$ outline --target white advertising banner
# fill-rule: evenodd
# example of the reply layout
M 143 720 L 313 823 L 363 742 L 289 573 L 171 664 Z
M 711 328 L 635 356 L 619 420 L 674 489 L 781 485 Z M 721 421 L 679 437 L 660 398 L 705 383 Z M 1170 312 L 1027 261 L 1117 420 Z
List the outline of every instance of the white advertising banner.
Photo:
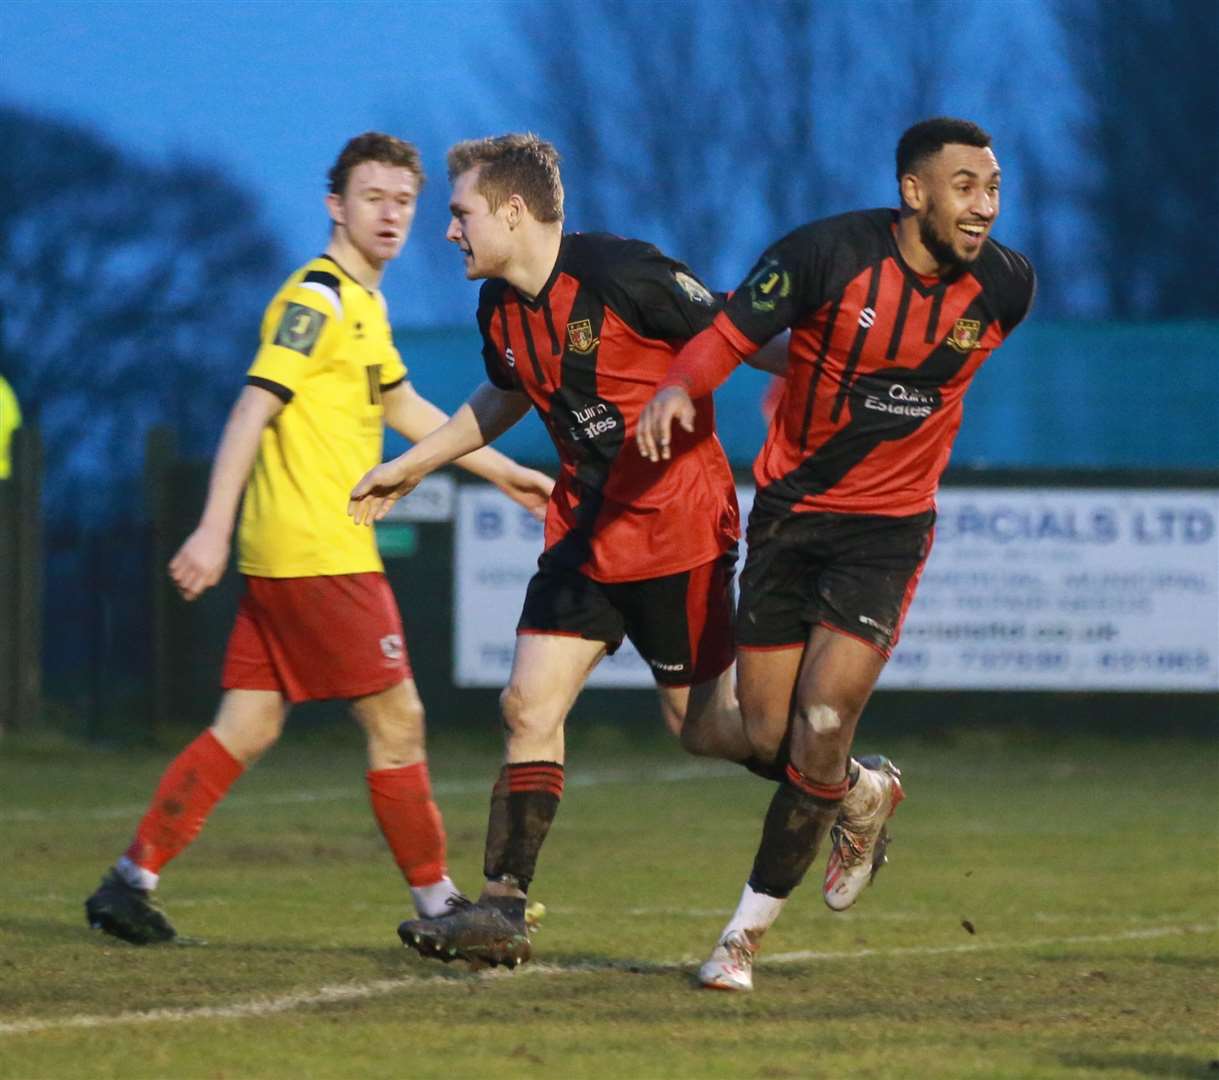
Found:
M 898 646 L 880 681 L 881 687 L 1088 690 L 1219 690 L 1219 492 L 1202 490 L 953 488 L 941 489 L 935 540 Z
M 460 687 L 504 687 L 510 674 L 516 627 L 528 582 L 533 575 L 543 544 L 543 525 L 492 486 L 463 485 L 458 488 L 455 565 L 454 684 Z M 653 687 L 650 670 L 629 641 L 624 641 L 620 649 L 598 665 L 586 685 L 608 687 Z
M 935 542 L 897 648 L 879 684 L 888 688 L 1219 691 L 1219 493 L 1214 490 L 955 488 L 941 490 Z M 461 686 L 503 686 L 510 670 L 516 620 L 541 547 L 541 526 L 492 487 L 466 486 L 459 488 L 456 557 L 455 682 Z M 653 684 L 647 667 L 627 641 L 616 655 L 601 664 L 588 685 L 645 687 Z M 743 516 L 752 500 L 752 489 L 741 489 Z

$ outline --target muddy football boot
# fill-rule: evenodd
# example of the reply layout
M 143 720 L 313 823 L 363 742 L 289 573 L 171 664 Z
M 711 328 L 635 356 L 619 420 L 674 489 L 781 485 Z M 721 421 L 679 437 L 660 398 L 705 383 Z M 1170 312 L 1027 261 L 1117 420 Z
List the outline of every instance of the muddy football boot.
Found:
M 834 911 L 845 911 L 854 904 L 865 887 L 871 883 L 885 862 L 889 838 L 886 823 L 905 796 L 900 781 L 900 770 L 886 757 L 878 755 L 859 759 L 860 771 L 858 781 L 843 799 L 839 816 L 831 831 L 831 847 L 823 885 L 823 896 L 826 904 Z
M 140 945 L 172 942 L 177 935 L 163 910 L 151 892 L 139 889 L 127 883 L 115 868 L 111 868 L 103 878 L 98 888 L 85 902 L 86 918 L 91 927 L 130 943 Z
M 462 958 L 477 967 L 504 965 L 513 969 L 531 958 L 531 949 L 522 901 L 489 897 L 474 904 L 463 897 L 454 897 L 450 902 L 451 912 L 435 918 L 407 920 L 398 927 L 398 935 L 405 947 L 412 948 L 425 958 L 434 958 L 446 962 Z
M 701 967 L 698 974 L 699 981 L 703 988 L 733 991 L 751 991 L 753 987 L 753 962 L 757 947 L 745 931 L 738 930 L 727 934 L 719 941 L 708 959 Z

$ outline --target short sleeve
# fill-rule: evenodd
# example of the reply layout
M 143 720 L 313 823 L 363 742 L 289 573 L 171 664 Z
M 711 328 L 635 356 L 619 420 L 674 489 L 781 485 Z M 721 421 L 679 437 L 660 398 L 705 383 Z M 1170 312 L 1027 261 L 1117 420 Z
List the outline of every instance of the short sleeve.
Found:
M 687 265 L 666 256 L 651 244 L 636 242 L 629 245 L 629 257 L 619 264 L 617 272 L 607 275 L 604 287 L 611 304 L 630 320 L 636 329 L 646 337 L 668 341 L 685 341 L 707 328 L 723 306 L 723 296 L 713 293 Z
M 1010 333 L 1028 314 L 1035 298 L 1037 286 L 1036 274 L 1029 260 L 1018 252 L 1007 249 L 1005 253 L 1008 257 L 1009 269 L 1007 284 L 1002 293 L 1000 304 L 1000 318 L 1005 334 Z
M 506 353 L 496 342 L 492 330 L 492 320 L 506 321 L 506 314 L 502 301 L 498 303 L 491 291 L 492 283 L 488 282 L 480 289 L 479 305 L 477 317 L 482 341 L 482 356 L 487 376 L 490 382 L 499 389 L 507 391 L 520 391 L 520 386 L 515 372 L 514 361 L 510 347 L 505 346 Z M 506 327 L 502 337 L 507 342 Z
M 276 386 L 287 392 L 278 394 L 287 401 L 308 376 L 320 367 L 337 330 L 338 320 L 326 300 L 315 292 L 298 286 L 284 291 L 274 299 L 264 315 L 259 349 L 248 372 L 248 381 L 276 392 Z
M 388 345 L 382 365 L 380 376 L 380 386 L 383 391 L 391 389 L 406 381 L 408 374 L 408 369 L 400 353 L 394 344 L 392 327 L 389 322 L 387 306 L 383 296 L 378 292 L 377 298 L 385 318 L 385 324 L 388 337 Z
M 798 229 L 767 249 L 728 300 L 725 311 L 732 324 L 751 341 L 760 346 L 781 332 L 797 324 L 823 304 L 826 297 L 831 258 L 828 238 L 813 224 Z

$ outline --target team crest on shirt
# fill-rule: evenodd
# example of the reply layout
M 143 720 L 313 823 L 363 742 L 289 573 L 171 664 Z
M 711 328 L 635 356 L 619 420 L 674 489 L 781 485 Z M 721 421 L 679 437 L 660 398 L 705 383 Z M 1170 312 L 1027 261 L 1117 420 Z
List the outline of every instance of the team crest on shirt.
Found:
M 947 344 L 955 350 L 961 353 L 966 353 L 980 347 L 981 324 L 979 320 L 959 319 L 955 323 L 951 333 L 946 340 Z
M 305 356 L 309 356 L 317 342 L 326 319 L 324 314 L 314 309 L 298 303 L 288 303 L 285 309 L 272 343 L 297 351 Z
M 586 319 L 566 324 L 569 346 L 573 351 L 582 355 L 590 353 L 599 346 L 599 339 L 594 337 L 590 320 Z
M 714 299 L 710 291 L 699 281 L 691 275 L 677 270 L 674 274 L 675 281 L 682 290 L 691 301 L 706 306 L 710 306 L 714 303 Z

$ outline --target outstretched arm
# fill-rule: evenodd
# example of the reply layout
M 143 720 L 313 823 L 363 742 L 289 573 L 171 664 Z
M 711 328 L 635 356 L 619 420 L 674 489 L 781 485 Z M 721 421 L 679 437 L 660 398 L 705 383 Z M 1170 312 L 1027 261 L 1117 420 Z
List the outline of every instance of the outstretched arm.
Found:
M 263 429 L 284 407 L 284 402 L 267 390 L 253 385 L 246 385 L 230 413 L 213 463 L 205 507 L 198 525 L 169 562 L 169 574 L 182 597 L 190 602 L 220 580 L 228 564 L 232 531 L 243 490 L 257 454 Z
M 384 518 L 393 503 L 413 490 L 424 477 L 439 468 L 484 447 L 523 417 L 529 408 L 528 398 L 522 393 L 503 390 L 484 382 L 451 417 L 424 437 L 405 453 L 370 470 L 353 488 L 348 511 L 357 524 L 370 524 Z
M 553 485 L 551 478 L 536 470 L 525 467 L 488 446 L 484 446 L 456 459 L 454 463 L 491 482 L 540 519 L 544 518 L 545 510 Z M 444 425 L 450 419 L 444 412 L 417 392 L 408 381 L 384 393 L 382 399 L 386 423 L 416 444 Z M 528 400 L 524 395 L 496 390 L 502 394 L 523 399 L 523 410 L 506 425 L 516 422 L 528 409 Z M 486 441 L 490 442 L 496 436 L 489 436 Z
M 694 400 L 708 395 L 730 375 L 745 354 L 717 327 L 722 313 L 713 324 L 688 341 L 658 386 L 657 392 L 641 413 L 636 430 L 637 445 L 641 454 L 652 462 L 670 459 L 671 430 L 675 420 L 686 432 L 694 431 L 695 411 Z

